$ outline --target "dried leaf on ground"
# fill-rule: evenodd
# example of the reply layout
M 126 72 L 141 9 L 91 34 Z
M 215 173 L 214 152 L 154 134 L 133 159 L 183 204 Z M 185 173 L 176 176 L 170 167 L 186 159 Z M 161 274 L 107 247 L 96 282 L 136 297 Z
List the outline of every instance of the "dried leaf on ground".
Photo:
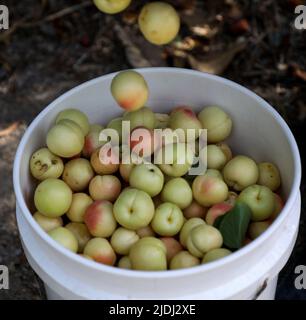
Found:
M 0 130 L 0 137 L 4 137 L 9 135 L 17 129 L 19 125 L 19 122 L 15 122 L 13 123 L 8 127 L 6 129 Z
M 147 67 L 151 67 L 152 65 L 142 54 L 140 48 L 135 45 L 132 41 L 126 29 L 121 26 L 116 21 L 114 28 L 115 31 L 118 37 L 125 49 L 126 55 L 127 58 L 130 64 L 135 68 Z
M 204 60 L 199 59 L 190 54 L 188 56 L 188 60 L 192 68 L 196 70 L 209 73 L 218 75 L 222 74 L 232 61 L 236 55 L 236 54 L 240 52 L 246 47 L 246 43 L 244 41 L 242 42 L 239 41 L 233 45 L 228 48 L 228 49 L 213 56 Z
M 301 69 L 298 65 L 295 64 L 291 67 L 293 67 L 293 72 L 294 76 L 295 76 L 303 80 L 304 81 L 306 81 L 306 70 Z

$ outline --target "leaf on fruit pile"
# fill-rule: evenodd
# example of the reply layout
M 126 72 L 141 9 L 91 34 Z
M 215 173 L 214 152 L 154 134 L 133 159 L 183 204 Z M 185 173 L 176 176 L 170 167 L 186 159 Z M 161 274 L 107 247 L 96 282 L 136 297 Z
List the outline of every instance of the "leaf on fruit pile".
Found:
M 218 218 L 214 223 L 214 227 L 218 228 L 221 233 L 223 238 L 223 242 L 225 246 L 231 249 L 239 249 L 243 244 L 252 214 L 251 210 L 245 203 L 237 202 L 233 209 L 224 215 Z
M 246 46 L 245 41 L 241 42 L 240 41 L 235 44 L 231 46 L 225 51 L 219 53 L 211 57 L 204 60 L 200 60 L 196 58 L 190 54 L 188 56 L 188 60 L 191 67 L 196 70 L 208 73 L 215 74 L 219 75 L 223 73 L 233 60 L 237 53 L 241 52 Z

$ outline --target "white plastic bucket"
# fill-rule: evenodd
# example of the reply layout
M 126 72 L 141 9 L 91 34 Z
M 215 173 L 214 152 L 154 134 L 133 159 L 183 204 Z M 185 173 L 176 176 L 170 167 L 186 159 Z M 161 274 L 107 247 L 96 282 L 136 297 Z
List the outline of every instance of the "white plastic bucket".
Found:
M 37 224 L 31 215 L 33 191 L 33 181 L 28 170 L 30 155 L 45 143 L 45 137 L 58 112 L 68 107 L 78 108 L 86 113 L 92 122 L 106 124 L 111 118 L 119 115 L 121 111 L 116 105 L 110 93 L 110 84 L 114 74 L 101 77 L 85 83 L 71 90 L 57 99 L 41 112 L 29 127 L 19 145 L 14 164 L 14 186 L 17 200 L 16 209 L 17 219 L 21 240 L 29 263 L 46 285 L 48 299 L 273 299 L 279 271 L 283 268 L 292 251 L 297 233 L 301 206 L 299 188 L 301 173 L 301 167 L 298 149 L 293 136 L 285 122 L 271 106 L 252 92 L 237 84 L 219 77 L 189 70 L 170 68 L 150 68 L 138 70 L 145 76 L 150 88 L 150 97 L 148 104 L 154 111 L 165 112 L 178 105 L 190 105 L 199 112 L 205 105 L 215 104 L 225 109 L 233 117 L 234 127 L 233 132 L 229 141 L 235 152 L 240 152 L 248 155 L 259 161 L 271 161 L 277 164 L 281 171 L 283 188 L 286 204 L 282 212 L 266 232 L 253 242 L 229 256 L 214 262 L 192 268 L 174 271 L 148 272 L 124 270 L 92 262 L 70 252 L 53 241 Z

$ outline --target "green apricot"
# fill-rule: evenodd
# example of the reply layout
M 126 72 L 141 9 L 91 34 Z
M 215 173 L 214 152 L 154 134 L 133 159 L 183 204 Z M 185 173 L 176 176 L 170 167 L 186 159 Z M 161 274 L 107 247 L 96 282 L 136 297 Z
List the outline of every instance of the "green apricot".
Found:
M 202 263 L 206 263 L 214 261 L 222 258 L 231 254 L 232 253 L 230 250 L 223 248 L 219 248 L 211 250 L 205 254 L 203 258 Z
M 72 201 L 72 192 L 68 185 L 64 181 L 57 179 L 50 178 L 41 182 L 37 187 L 35 191 L 34 198 L 34 202 L 37 209 L 40 213 L 49 218 L 53 218 L 61 216 L 68 211 Z
M 76 238 L 72 232 L 66 228 L 64 227 L 59 227 L 57 228 L 52 230 L 48 232 L 49 236 L 54 240 L 67 249 L 71 251 L 76 253 L 78 250 L 78 242 Z

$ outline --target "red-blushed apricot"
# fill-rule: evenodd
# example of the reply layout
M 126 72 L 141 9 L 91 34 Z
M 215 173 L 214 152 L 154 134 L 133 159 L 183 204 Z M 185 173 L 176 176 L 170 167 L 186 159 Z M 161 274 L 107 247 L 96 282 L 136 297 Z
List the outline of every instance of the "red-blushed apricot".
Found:
M 132 130 L 130 138 L 130 149 L 133 153 L 142 158 L 143 157 L 147 157 L 149 156 L 158 149 L 159 145 L 158 141 L 155 138 L 154 132 L 152 129 L 148 129 L 144 127 L 136 127 L 136 128 Z
M 116 228 L 117 224 L 113 214 L 113 206 L 111 202 L 104 200 L 94 201 L 87 209 L 84 216 L 84 221 L 91 235 L 95 237 L 108 237 L 112 235 Z
M 91 125 L 90 128 L 89 133 L 86 135 L 85 140 L 84 146 L 82 152 L 83 156 L 87 158 L 89 158 L 94 151 L 101 147 L 104 143 L 103 141 L 100 141 L 100 134 L 103 129 L 103 127 L 99 125 L 95 124 L 96 125 Z
M 78 248 L 78 242 L 76 238 L 72 232 L 71 231 L 64 227 L 60 227 L 53 229 L 47 233 L 49 236 L 58 243 L 67 249 L 75 253 L 77 252 Z
M 71 109 L 66 109 L 58 113 L 56 120 L 56 123 L 58 123 L 62 120 L 70 120 L 76 123 L 81 129 L 84 135 L 84 136 L 88 134 L 90 126 L 89 123 L 88 118 L 85 113 L 77 109 Z
M 194 200 L 193 200 L 191 204 L 186 208 L 183 211 L 184 217 L 187 219 L 193 218 L 195 217 L 202 218 L 204 219 L 206 215 L 208 208 L 202 206 Z
M 115 265 L 116 259 L 116 255 L 113 249 L 107 239 L 101 238 L 94 238 L 90 240 L 89 240 L 86 245 L 84 249 L 84 254 L 90 257 L 95 261 L 99 263 L 104 264 L 111 266 Z
M 196 201 L 200 204 L 206 207 L 222 202 L 227 199 L 228 195 L 228 188 L 224 181 L 219 178 L 205 174 L 206 175 L 197 176 L 193 182 L 192 186 L 193 196 Z
M 89 193 L 93 200 L 107 200 L 111 202 L 115 201 L 119 195 L 121 191 L 121 183 L 119 179 L 115 176 L 111 175 L 105 175 L 101 176 L 97 175 L 91 181 L 89 185 Z
M 191 254 L 187 251 L 184 250 L 179 252 L 171 259 L 170 264 L 170 269 L 173 270 L 185 268 L 188 268 L 199 265 L 200 264 L 200 260 L 196 257 Z
M 72 222 L 70 222 L 64 227 L 71 231 L 76 238 L 78 242 L 78 252 L 81 253 L 83 252 L 84 248 L 88 241 L 92 238 L 88 230 L 88 229 L 84 223 Z
M 90 160 L 90 162 L 95 172 L 100 175 L 107 175 L 115 173 L 119 168 L 120 161 L 118 152 L 114 149 L 116 148 L 111 149 L 102 147 L 102 148 L 95 150 L 92 154 Z
M 218 217 L 223 215 L 229 211 L 233 208 L 233 205 L 230 204 L 226 202 L 221 202 L 223 203 L 219 203 L 212 206 L 207 212 L 205 220 L 208 225 L 213 225 L 215 221 Z
M 94 0 L 94 3 L 99 10 L 105 13 L 110 14 L 115 14 L 120 12 L 124 10 L 130 5 L 131 1 L 132 0 Z
M 163 45 L 168 43 L 172 41 L 177 35 L 179 31 L 180 27 L 180 18 L 178 14 L 174 8 L 170 4 L 163 2 L 156 1 L 146 4 L 142 9 L 139 16 L 138 21 L 139 26 L 142 33 L 147 40 L 152 43 L 156 45 Z
M 144 78 L 141 74 L 133 70 L 129 70 L 118 73 L 113 79 L 111 85 L 111 92 L 114 98 L 119 105 L 119 106 L 128 111 L 133 111 L 137 110 L 141 108 L 146 104 L 149 94 L 148 86 Z
M 41 181 L 50 178 L 59 178 L 64 170 L 64 165 L 62 159 L 54 154 L 47 148 L 42 148 L 34 152 L 30 160 L 30 170 L 33 177 Z
M 65 164 L 64 171 L 62 177 L 62 178 L 69 186 L 73 191 L 77 192 L 82 191 L 88 187 L 90 181 L 93 177 L 94 176 L 94 172 L 91 166 L 89 161 L 86 159 L 81 158 L 77 159 L 71 160 Z
M 68 211 L 72 201 L 72 192 L 68 185 L 63 181 L 59 179 L 48 178 L 40 183 L 37 187 L 35 191 L 34 198 L 34 202 L 37 210 L 42 214 L 47 217 L 51 218 L 55 218 L 61 216 Z
M 91 197 L 90 197 L 85 193 L 74 193 L 72 196 L 72 200 L 71 205 L 67 213 L 66 214 L 69 219 L 73 222 L 82 222 L 84 221 L 84 217 L 86 210 L 91 203 L 92 205 L 93 201 Z
M 166 253 L 168 264 L 174 256 L 179 252 L 183 250 L 183 248 L 182 246 L 175 238 L 171 237 L 163 237 L 159 239 L 165 244 L 167 255 Z
M 202 126 L 196 115 L 193 110 L 189 107 L 185 106 L 174 108 L 170 114 L 169 127 L 174 130 L 179 129 L 183 129 L 184 135 L 183 137 L 180 137 L 180 141 L 186 143 L 195 141 L 199 137 L 200 133 L 200 129 L 202 129 Z
M 37 212 L 32 216 L 44 231 L 48 232 L 58 227 L 60 227 L 63 225 L 63 221 L 61 217 L 49 218 L 45 216 L 38 212 Z

